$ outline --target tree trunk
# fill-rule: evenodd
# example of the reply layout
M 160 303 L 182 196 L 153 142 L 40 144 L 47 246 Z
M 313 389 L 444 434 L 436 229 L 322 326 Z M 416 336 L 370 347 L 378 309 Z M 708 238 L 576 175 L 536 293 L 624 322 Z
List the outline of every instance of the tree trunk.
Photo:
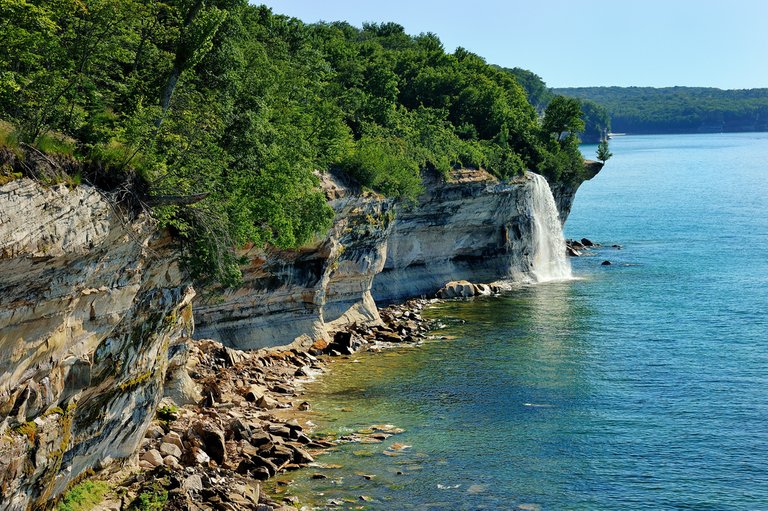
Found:
M 169 108 L 172 96 L 182 70 L 175 64 L 172 69 L 165 86 L 161 98 L 161 113 L 156 122 L 156 127 L 159 129 Z
M 159 129 L 165 117 L 170 104 L 173 93 L 181 74 L 187 63 L 186 60 L 180 57 L 181 47 L 179 46 L 176 51 L 176 56 L 173 67 L 167 81 L 161 97 L 161 114 L 156 122 L 156 127 Z M 204 0 L 197 0 L 186 14 L 184 24 L 182 28 L 181 35 L 190 26 L 204 5 Z M 181 44 L 183 37 L 177 44 Z

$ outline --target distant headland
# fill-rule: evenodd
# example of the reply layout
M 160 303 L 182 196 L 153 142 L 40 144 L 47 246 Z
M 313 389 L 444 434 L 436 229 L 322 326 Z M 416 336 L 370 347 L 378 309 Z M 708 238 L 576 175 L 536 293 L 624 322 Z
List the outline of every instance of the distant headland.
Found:
M 552 93 L 591 101 L 605 108 L 610 116 L 611 131 L 631 134 L 706 133 L 768 131 L 768 89 L 723 90 L 715 88 L 693 87 L 669 87 L 663 88 L 641 87 L 581 87 L 577 88 L 551 88 Z

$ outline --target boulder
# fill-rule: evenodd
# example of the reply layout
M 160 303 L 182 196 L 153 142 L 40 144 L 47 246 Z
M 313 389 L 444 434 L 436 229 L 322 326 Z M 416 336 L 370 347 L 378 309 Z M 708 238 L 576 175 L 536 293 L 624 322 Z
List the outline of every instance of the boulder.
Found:
M 263 457 L 259 456 L 251 457 L 251 461 L 258 466 L 266 468 L 268 472 L 270 477 L 275 475 L 278 471 L 278 467 L 270 459 Z
M 567 246 L 566 249 L 566 255 L 572 257 L 578 257 L 582 255 L 580 251 L 576 250 L 575 248 L 571 246 Z
M 149 425 L 149 426 L 145 434 L 145 438 L 156 439 L 160 438 L 164 436 L 165 432 L 159 424 L 153 423 Z
M 492 289 L 489 285 L 483 284 L 475 284 L 474 287 L 475 295 L 482 296 L 488 296 L 492 294 Z M 413 329 L 415 330 L 415 324 Z
M 186 491 L 191 492 L 201 492 L 203 489 L 203 484 L 202 477 L 198 474 L 193 474 L 185 479 L 182 484 L 182 486 Z
M 398 343 L 402 341 L 401 337 L 397 333 L 389 331 L 380 331 L 376 333 L 376 339 L 380 341 Z
M 211 460 L 210 456 L 206 452 L 201 449 L 197 447 L 193 447 L 189 454 L 190 460 L 192 464 L 199 465 L 207 465 Z
M 329 343 L 321 338 L 314 341 L 310 348 L 310 352 L 314 355 L 319 355 L 326 351 L 329 347 Z
M 180 459 L 182 455 L 182 450 L 177 445 L 170 443 L 162 443 L 160 447 L 160 453 L 164 456 L 172 456 L 178 459 Z
M 200 420 L 193 424 L 191 430 L 200 440 L 202 449 L 209 455 L 212 460 L 221 465 L 226 461 L 226 444 L 224 432 L 219 426 L 209 421 Z
M 155 449 L 151 449 L 142 455 L 141 460 L 146 462 L 155 467 L 159 466 L 163 464 L 163 456 L 159 451 Z
M 613 264 L 610 261 L 606 260 L 601 263 L 602 266 L 609 266 Z
M 593 247 L 594 245 L 594 243 L 590 240 L 586 238 L 582 238 L 581 240 L 581 244 L 585 247 Z
M 250 444 L 259 447 L 268 443 L 271 442 L 271 436 L 263 430 L 256 430 L 252 432 L 249 440 L 248 440 Z
M 252 385 L 244 392 L 243 397 L 249 402 L 255 402 L 259 400 L 263 396 L 267 390 L 265 387 L 258 385 Z
M 183 442 L 181 437 L 179 433 L 174 431 L 171 431 L 162 438 L 162 442 L 165 443 L 172 444 L 176 446 L 181 450 L 185 449 L 184 448 Z
M 256 466 L 253 470 L 249 470 L 250 476 L 254 479 L 260 481 L 265 481 L 270 478 L 270 474 L 268 468 L 265 466 Z
M 465 280 L 461 280 L 459 281 L 453 281 L 448 283 L 437 292 L 437 297 L 445 299 L 456 298 L 463 298 L 470 297 L 475 295 L 475 286 L 471 283 Z
M 289 444 L 287 445 L 294 451 L 293 460 L 294 462 L 302 464 L 310 463 L 314 462 L 314 458 L 305 450 L 295 445 Z
M 237 349 L 233 349 L 225 346 L 223 356 L 224 354 L 224 359 L 230 366 L 234 366 L 238 364 L 242 364 L 246 360 L 249 355 L 245 352 Z
M 178 367 L 168 372 L 166 383 L 164 390 L 164 395 L 172 400 L 177 405 L 181 406 L 191 404 L 195 404 L 202 400 L 203 396 L 198 386 L 190 376 L 185 367 Z
M 279 403 L 275 400 L 271 398 L 266 395 L 262 395 L 259 399 L 256 400 L 256 406 L 262 409 L 269 410 L 275 409 Z

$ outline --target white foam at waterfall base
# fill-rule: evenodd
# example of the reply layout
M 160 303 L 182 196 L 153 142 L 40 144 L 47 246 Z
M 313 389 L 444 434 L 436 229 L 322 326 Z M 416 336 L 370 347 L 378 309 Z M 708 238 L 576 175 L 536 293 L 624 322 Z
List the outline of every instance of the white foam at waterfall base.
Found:
M 533 173 L 529 173 L 532 185 L 532 202 L 533 244 L 532 272 L 537 282 L 544 282 L 556 280 L 563 280 L 572 278 L 571 268 L 566 255 L 566 247 L 558 212 L 552 193 L 546 179 L 539 175 Z

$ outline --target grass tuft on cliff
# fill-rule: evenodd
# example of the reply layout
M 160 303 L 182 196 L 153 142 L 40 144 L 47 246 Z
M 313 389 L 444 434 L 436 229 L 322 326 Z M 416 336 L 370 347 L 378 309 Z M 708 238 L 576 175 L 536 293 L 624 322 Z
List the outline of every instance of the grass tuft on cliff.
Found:
M 109 485 L 102 481 L 96 481 L 86 480 L 76 485 L 66 492 L 56 508 L 59 511 L 89 511 L 102 501 L 104 496 L 109 490 Z

